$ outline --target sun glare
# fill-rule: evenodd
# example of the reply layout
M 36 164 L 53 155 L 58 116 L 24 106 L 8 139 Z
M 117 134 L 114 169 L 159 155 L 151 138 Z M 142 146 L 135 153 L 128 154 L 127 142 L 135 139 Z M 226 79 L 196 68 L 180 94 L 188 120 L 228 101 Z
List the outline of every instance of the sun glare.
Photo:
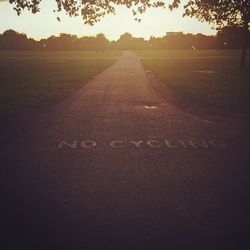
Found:
M 109 15 L 105 17 L 98 23 L 93 26 L 84 25 L 81 17 L 70 18 L 61 12 L 59 16 L 61 21 L 57 22 L 57 16 L 52 12 L 54 1 L 44 0 L 41 5 L 41 12 L 35 15 L 25 11 L 18 18 L 12 7 L 8 2 L 1 3 L 0 14 L 4 21 L 0 28 L 0 32 L 11 29 L 28 34 L 28 36 L 36 39 L 45 38 L 52 35 L 56 35 L 60 33 L 65 33 L 74 34 L 78 36 L 89 35 L 91 36 L 100 33 L 104 33 L 106 37 L 112 40 L 115 40 L 119 38 L 121 34 L 128 32 L 137 37 L 143 37 L 147 39 L 151 36 L 163 36 L 166 32 L 181 31 L 188 33 L 201 33 L 209 35 L 215 33 L 207 23 L 200 23 L 194 19 L 182 17 L 182 9 L 177 10 L 172 12 L 165 9 L 150 9 L 141 16 L 142 21 L 140 23 L 135 21 L 131 11 L 124 7 L 116 7 L 116 15 Z

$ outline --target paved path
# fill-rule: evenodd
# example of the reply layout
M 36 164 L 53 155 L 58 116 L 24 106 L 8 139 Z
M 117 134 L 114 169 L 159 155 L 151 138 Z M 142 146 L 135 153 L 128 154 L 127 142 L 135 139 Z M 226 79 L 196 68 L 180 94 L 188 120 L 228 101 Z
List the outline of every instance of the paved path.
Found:
M 2 211 L 4 230 L 3 235 L 10 245 L 24 246 L 28 249 L 106 249 L 110 250 L 185 249 L 243 249 L 249 242 L 249 214 L 250 210 L 249 197 L 249 131 L 233 121 L 229 122 L 206 120 L 184 112 L 174 106 L 153 87 L 144 70 L 139 59 L 133 53 L 125 52 L 115 64 L 86 85 L 72 96 L 43 116 L 28 129 L 24 135 L 7 148 L 3 154 L 4 162 L 1 166 L 2 181 L 1 183 Z

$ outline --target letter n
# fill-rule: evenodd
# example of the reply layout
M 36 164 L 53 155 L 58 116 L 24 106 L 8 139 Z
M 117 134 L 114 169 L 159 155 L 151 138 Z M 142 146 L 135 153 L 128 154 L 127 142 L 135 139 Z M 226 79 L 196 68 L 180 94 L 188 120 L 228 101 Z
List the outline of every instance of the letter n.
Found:
M 209 148 L 209 145 L 203 140 L 202 140 L 199 142 L 194 142 L 190 140 L 188 141 L 191 146 L 196 149 L 197 148 L 199 147 L 204 148 Z
M 59 144 L 58 148 L 60 148 L 60 150 L 63 146 L 67 146 L 66 147 L 74 149 L 78 147 L 77 146 L 78 142 L 76 141 L 72 142 L 74 143 L 70 143 L 63 141 L 62 140 Z

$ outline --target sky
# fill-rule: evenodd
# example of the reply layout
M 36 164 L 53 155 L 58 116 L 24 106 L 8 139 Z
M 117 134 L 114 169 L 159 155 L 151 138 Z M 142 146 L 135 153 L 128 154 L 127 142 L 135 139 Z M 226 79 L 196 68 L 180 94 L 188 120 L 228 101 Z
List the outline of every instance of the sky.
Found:
M 56 21 L 58 15 L 53 13 L 53 10 L 56 9 L 54 0 L 43 0 L 41 6 L 41 11 L 35 15 L 25 10 L 19 17 L 15 12 L 12 5 L 5 0 L 0 0 L 0 15 L 1 19 L 0 26 L 0 33 L 2 33 L 8 29 L 13 29 L 19 32 L 22 32 L 37 40 L 62 33 L 74 34 L 79 36 L 90 35 L 95 35 L 99 33 L 104 33 L 107 38 L 111 40 L 117 40 L 121 34 L 128 32 L 137 37 L 143 37 L 147 40 L 151 36 L 155 36 L 157 37 L 164 36 L 166 32 L 177 32 L 181 31 L 185 33 L 200 33 L 208 35 L 213 35 L 217 32 L 212 29 L 210 25 L 206 23 L 200 23 L 194 18 L 182 17 L 183 9 L 181 8 L 172 12 L 166 9 L 148 9 L 141 17 L 142 21 L 139 23 L 134 20 L 131 10 L 120 6 L 116 8 L 116 15 L 110 15 L 106 16 L 99 22 L 92 26 L 86 25 L 85 26 L 81 17 L 69 17 L 63 13 L 60 13 L 61 22 Z

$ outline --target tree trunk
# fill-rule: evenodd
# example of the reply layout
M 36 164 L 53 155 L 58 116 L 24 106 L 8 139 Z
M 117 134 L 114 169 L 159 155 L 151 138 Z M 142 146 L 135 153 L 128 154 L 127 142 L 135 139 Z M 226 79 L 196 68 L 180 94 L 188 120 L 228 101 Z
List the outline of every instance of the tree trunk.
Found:
M 241 59 L 240 65 L 241 69 L 244 69 L 246 65 L 247 50 L 248 48 L 248 37 L 249 33 L 248 26 L 248 22 L 245 22 L 243 29 L 243 45 Z

